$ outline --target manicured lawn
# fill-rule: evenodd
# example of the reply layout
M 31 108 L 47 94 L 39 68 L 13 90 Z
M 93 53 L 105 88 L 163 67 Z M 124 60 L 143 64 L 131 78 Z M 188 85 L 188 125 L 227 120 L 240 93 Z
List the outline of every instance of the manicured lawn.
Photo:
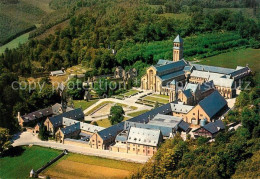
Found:
M 17 48 L 19 45 L 19 44 L 23 44 L 27 42 L 29 37 L 29 33 L 25 33 L 27 34 L 24 34 L 18 37 L 6 44 L 0 47 L 0 54 L 4 52 L 6 48 L 11 49 Z
M 107 118 L 105 119 L 104 119 L 96 121 L 98 125 L 98 126 L 106 128 L 111 126 L 111 124 L 108 118 Z M 124 121 L 130 119 L 128 117 L 124 117 Z
M 236 51 L 225 53 L 211 57 L 203 59 L 199 62 L 201 64 L 217 66 L 231 68 L 235 68 L 238 66 L 245 66 L 248 64 L 251 69 L 255 72 L 257 72 L 258 81 L 260 81 L 260 73 L 259 75 L 260 67 L 260 49 L 255 49 L 247 48 L 249 49 L 244 49 Z
M 85 110 L 86 109 L 97 102 L 99 100 L 97 99 L 95 100 L 86 101 L 84 100 L 73 100 L 74 106 L 76 108 L 82 108 L 82 110 Z
M 151 101 L 155 102 L 159 101 L 157 102 L 165 104 L 169 103 L 169 101 L 170 100 L 166 99 L 159 98 L 157 97 L 148 96 L 142 99 Z
M 113 103 L 112 101 L 105 101 L 101 103 L 96 106 L 92 109 L 87 112 L 86 115 L 89 115 L 102 106 L 106 104 Z
M 98 126 L 106 128 L 111 126 L 111 124 L 108 118 L 107 118 L 105 119 L 104 119 L 96 121 L 98 125 Z
M 168 100 L 169 98 L 170 97 L 166 95 L 154 94 L 153 93 L 152 97 L 157 97 L 164 98 Z
M 135 171 L 143 165 L 139 164 L 120 161 L 91 156 L 87 156 L 76 154 L 74 154 L 70 153 L 55 164 L 53 165 L 43 172 L 43 175 L 49 175 L 50 177 L 57 178 L 124 178 L 129 177 L 130 174 Z
M 139 92 L 140 91 L 132 89 L 127 92 L 122 95 L 129 96 L 135 94 Z
M 132 117 L 135 117 L 140 115 L 144 113 L 150 111 L 148 110 L 142 110 L 140 111 L 127 114 Z
M 56 150 L 52 149 L 35 146 L 31 147 L 25 147 L 15 148 L 10 151 L 10 153 L 15 156 L 6 156 L 2 158 L 0 158 L 0 178 L 7 178 L 5 179 L 12 178 L 25 178 L 29 177 L 29 173 L 32 169 L 36 170 L 61 153 L 61 151 Z

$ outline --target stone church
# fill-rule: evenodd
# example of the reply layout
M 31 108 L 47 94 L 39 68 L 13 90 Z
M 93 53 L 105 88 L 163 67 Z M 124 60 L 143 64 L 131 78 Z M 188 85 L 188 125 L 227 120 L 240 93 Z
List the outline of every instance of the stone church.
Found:
M 173 56 L 172 60 L 166 60 L 160 59 L 156 65 L 152 65 L 146 70 L 146 74 L 141 78 L 141 88 L 145 90 L 152 90 L 152 91 L 167 95 L 170 97 L 170 101 L 176 100 L 178 91 L 185 86 L 186 83 L 201 84 L 206 82 L 213 81 L 216 90 L 218 90 L 221 95 L 226 98 L 233 98 L 236 94 L 236 90 L 238 82 L 240 79 L 250 74 L 252 72 L 248 66 L 244 67 L 239 66 L 235 69 L 226 68 L 211 66 L 197 64 L 185 61 L 183 57 L 183 52 L 184 42 L 182 38 L 178 35 L 173 42 Z

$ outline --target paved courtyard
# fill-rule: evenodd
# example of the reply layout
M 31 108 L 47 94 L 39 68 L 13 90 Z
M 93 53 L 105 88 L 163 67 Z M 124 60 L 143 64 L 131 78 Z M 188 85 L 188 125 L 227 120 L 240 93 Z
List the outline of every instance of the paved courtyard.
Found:
M 147 94 L 151 92 L 152 91 L 145 91 L 142 93 L 140 93 L 134 96 L 128 97 L 130 98 L 126 98 L 123 100 L 121 100 L 113 98 L 107 98 L 101 99 L 96 103 L 85 110 L 84 109 L 84 114 L 88 113 L 88 111 L 90 111 L 97 106 L 103 102 L 108 101 L 110 101 L 114 103 L 119 103 L 124 104 L 128 106 L 133 106 L 138 108 L 136 110 L 132 110 L 131 113 L 134 112 L 145 110 L 150 110 L 153 108 L 145 105 L 135 103 L 140 97 Z M 98 111 L 93 115 L 89 116 L 85 116 L 85 121 L 95 121 L 100 120 L 106 118 L 107 118 L 107 116 L 97 117 L 93 118 L 93 116 L 97 116 L 97 114 L 105 115 L 109 115 L 108 114 L 110 110 L 111 105 L 106 105 L 109 107 L 104 107 L 104 109 L 100 111 Z M 128 113 L 127 111 L 126 114 Z

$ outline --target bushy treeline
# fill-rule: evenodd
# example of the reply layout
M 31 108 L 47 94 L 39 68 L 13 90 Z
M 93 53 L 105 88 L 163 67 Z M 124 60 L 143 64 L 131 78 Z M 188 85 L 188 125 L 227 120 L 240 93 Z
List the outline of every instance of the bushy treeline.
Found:
M 39 109 L 47 107 L 55 103 L 61 99 L 54 89 L 54 92 L 52 86 L 48 80 L 44 79 L 35 85 L 32 83 L 30 92 L 29 89 L 28 82 L 25 86 L 25 82 L 21 83 L 21 88 L 19 88 L 18 81 L 19 81 L 17 75 L 12 73 L 6 72 L 6 70 L 3 74 L 2 68 L 0 68 L 0 128 L 7 128 L 12 133 L 17 132 L 19 127 L 17 121 L 17 115 L 19 111 L 23 115 Z
M 157 153 L 146 163 L 142 169 L 134 174 L 131 178 L 256 178 L 260 176 L 260 162 L 259 164 L 260 156 L 259 150 L 260 148 L 260 124 L 259 107 L 260 93 L 259 89 L 253 89 L 250 93 L 253 98 L 247 101 L 247 103 L 237 109 L 238 113 L 237 117 L 242 124 L 243 125 L 236 130 L 227 130 L 217 135 L 214 142 L 210 142 L 205 138 L 201 137 L 197 139 L 191 139 L 189 138 L 185 141 L 178 135 L 171 139 L 167 140 L 159 149 Z
M 256 0 L 148 0 L 149 3 L 153 5 L 162 5 L 165 7 L 165 11 L 167 12 L 176 13 L 183 12 L 187 12 L 191 6 L 199 6 L 203 8 L 255 8 L 259 6 L 259 2 Z
M 259 46 L 259 25 L 254 20 L 248 19 L 241 13 L 237 13 L 225 10 L 208 14 L 203 13 L 200 7 L 194 8 L 188 19 L 180 20 L 173 18 L 166 18 L 155 13 L 153 9 L 147 4 L 142 1 L 131 1 L 118 0 L 116 1 L 99 1 L 99 3 L 88 4 L 86 12 L 70 19 L 70 25 L 66 28 L 58 31 L 54 34 L 43 40 L 37 40 L 33 39 L 26 45 L 14 50 L 8 50 L 1 58 L 4 67 L 20 74 L 31 74 L 37 72 L 55 70 L 64 67 L 68 67 L 83 62 L 89 67 L 96 70 L 97 75 L 111 73 L 112 68 L 118 65 L 125 67 L 133 65 L 136 61 L 140 61 L 145 64 L 150 64 L 159 59 L 157 57 L 171 59 L 171 55 L 172 51 L 168 49 L 172 48 L 172 43 L 167 47 L 167 52 L 162 48 L 154 49 L 149 50 L 149 42 L 169 40 L 167 43 L 174 39 L 177 34 L 181 34 L 182 37 L 192 36 L 190 46 L 188 39 L 185 43 L 185 57 L 205 57 L 219 53 L 235 47 L 241 47 L 246 46 L 252 42 Z M 222 32 L 223 34 L 210 39 L 199 34 L 211 32 Z M 117 53 L 115 56 L 112 52 L 113 48 Z M 161 51 L 166 54 L 155 55 Z M 230 37 L 228 31 L 234 32 Z M 36 61 L 38 66 L 33 65 Z M 195 44 L 197 38 L 199 43 Z

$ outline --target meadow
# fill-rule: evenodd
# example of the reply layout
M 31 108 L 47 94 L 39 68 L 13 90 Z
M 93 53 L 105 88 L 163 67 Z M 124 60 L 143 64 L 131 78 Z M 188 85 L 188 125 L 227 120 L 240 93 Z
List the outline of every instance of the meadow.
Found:
M 201 64 L 210 65 L 223 67 L 230 68 L 235 68 L 238 66 L 246 66 L 248 63 L 249 68 L 254 72 L 256 73 L 256 79 L 259 83 L 260 81 L 260 49 L 254 49 L 248 48 L 246 49 L 242 49 L 230 52 L 225 53 L 207 58 L 203 59 L 198 62 Z
M 69 153 L 68 155 L 64 157 L 53 165 L 51 166 L 42 173 L 42 175 L 49 176 L 55 178 L 124 178 L 129 177 L 130 174 L 135 171 L 142 166 L 141 164 L 131 163 L 122 161 L 118 161 L 114 160 L 91 156 L 87 156 L 76 154 Z
M 16 48 L 20 45 L 18 44 L 23 44 L 27 42 L 29 37 L 29 32 L 27 33 L 22 35 L 18 37 L 13 40 L 2 46 L 0 46 L 0 54 L 4 52 L 6 48 L 11 49 Z
M 0 158 L 0 178 L 27 178 L 29 177 L 29 173 L 32 169 L 36 170 L 38 169 L 49 161 L 57 156 L 61 153 L 61 151 L 35 146 L 31 146 L 33 147 L 18 147 L 14 148 L 9 151 L 9 155 L 7 155 L 2 158 Z

